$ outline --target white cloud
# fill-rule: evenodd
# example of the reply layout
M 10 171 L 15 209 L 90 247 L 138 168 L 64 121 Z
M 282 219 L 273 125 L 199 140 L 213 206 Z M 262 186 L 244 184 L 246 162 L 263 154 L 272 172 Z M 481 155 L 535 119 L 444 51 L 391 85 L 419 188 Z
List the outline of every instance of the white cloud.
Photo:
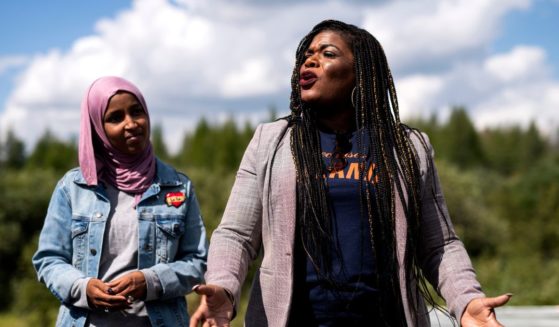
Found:
M 400 113 L 402 118 L 426 118 L 433 108 L 434 110 L 432 99 L 436 99 L 439 98 L 440 94 L 444 89 L 444 77 L 432 75 L 424 75 L 419 74 L 408 76 L 399 81 L 396 81 L 397 85 Z
M 173 116 L 175 130 L 171 133 L 165 125 L 165 138 L 176 139 L 175 134 L 182 133 L 203 115 L 213 117 L 235 110 L 239 116 L 254 116 L 256 110 L 266 114 L 270 103 L 262 98 L 285 99 L 281 106 L 287 106 L 294 52 L 299 40 L 314 24 L 335 12 L 340 19 L 355 21 L 359 15 L 352 7 L 333 2 L 316 9 L 314 4 L 305 3 L 286 6 L 256 6 L 244 3 L 221 0 L 205 1 L 186 1 L 145 0 L 133 2 L 132 8 L 97 22 L 95 34 L 76 40 L 68 51 L 54 50 L 37 55 L 18 78 L 16 87 L 8 98 L 6 107 L 0 118 L 0 129 L 4 130 L 10 125 L 18 135 L 26 135 L 31 145 L 48 126 L 57 136 L 77 135 L 79 105 L 86 88 L 93 80 L 104 75 L 120 75 L 134 82 L 144 93 L 154 121 L 168 121 Z M 49 112 L 66 114 L 71 121 L 61 121 L 62 115 L 50 115 Z M 171 145 L 174 151 L 180 144 Z M 230 99 L 236 99 L 231 107 Z
M 36 55 L 18 77 L 16 85 L 0 115 L 0 130 L 10 126 L 31 145 L 48 128 L 57 135 L 65 137 L 78 134 L 79 104 L 87 86 L 98 77 L 104 75 L 121 75 L 137 84 L 146 97 L 153 121 L 162 124 L 171 151 L 177 151 L 185 130 L 191 129 L 201 116 L 216 120 L 234 115 L 237 119 L 255 121 L 266 119 L 269 105 L 275 105 L 281 113 L 287 111 L 294 53 L 299 40 L 319 21 L 330 18 L 338 19 L 366 28 L 380 40 L 386 50 L 389 62 L 395 73 L 402 117 L 424 116 L 435 110 L 442 111 L 453 105 L 463 105 L 470 109 L 478 126 L 487 126 L 507 119 L 519 122 L 537 118 L 541 124 L 557 121 L 557 114 L 551 111 L 558 106 L 557 93 L 558 84 L 547 73 L 549 66 L 544 49 L 535 47 L 519 46 L 507 52 L 488 56 L 490 45 L 500 32 L 504 16 L 511 11 L 527 9 L 533 0 L 505 0 L 501 1 L 465 0 L 357 2 L 330 1 L 322 3 L 299 1 L 252 3 L 248 1 L 206 0 L 136 0 L 130 9 L 97 22 L 94 34 L 76 40 L 68 51 L 54 50 Z M 0 58 L 0 73 L 4 64 Z
M 534 83 L 527 82 L 523 85 L 502 89 L 493 96 L 480 103 L 474 108 L 473 117 L 478 128 L 483 128 L 495 126 L 507 126 L 518 125 L 524 128 L 528 127 L 531 122 L 535 122 L 540 129 L 549 136 L 553 136 L 559 126 L 559 118 L 557 114 L 557 109 L 559 106 L 559 82 L 539 81 Z
M 485 63 L 485 70 L 500 80 L 504 82 L 524 81 L 530 79 L 537 79 L 542 76 L 546 75 L 548 70 L 545 63 L 546 55 L 543 49 L 537 47 L 517 46 L 509 53 L 501 55 L 497 55 L 489 59 Z
M 25 56 L 19 55 L 21 56 L 10 56 L 0 57 L 0 75 L 1 75 L 8 70 L 12 68 L 15 68 L 24 65 L 28 60 L 29 59 Z
M 449 106 L 463 105 L 471 112 L 471 117 L 478 128 L 486 128 L 492 126 L 515 125 L 526 127 L 534 120 L 544 133 L 551 135 L 559 125 L 559 116 L 556 109 L 559 105 L 559 81 L 553 80 L 548 72 L 548 64 L 545 60 L 545 50 L 536 47 L 518 46 L 506 53 L 502 53 L 491 56 L 482 61 L 460 62 L 444 73 L 438 74 L 407 76 L 397 83 L 403 118 L 426 117 L 434 111 L 447 114 Z
M 503 16 L 508 12 L 515 9 L 526 9 L 530 4 L 531 0 L 504 0 L 500 1 L 472 0 L 406 1 L 391 1 L 381 7 L 370 8 L 366 12 L 366 18 L 363 25 L 376 36 L 386 50 L 390 62 L 401 68 L 421 70 L 421 66 L 429 67 L 443 63 L 450 63 L 453 59 L 484 52 L 488 45 L 500 32 Z

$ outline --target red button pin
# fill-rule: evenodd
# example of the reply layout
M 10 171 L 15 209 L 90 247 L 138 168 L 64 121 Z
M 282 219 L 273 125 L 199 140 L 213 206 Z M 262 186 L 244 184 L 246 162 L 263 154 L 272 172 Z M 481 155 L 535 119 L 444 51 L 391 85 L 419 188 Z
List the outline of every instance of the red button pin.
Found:
M 184 193 L 182 192 L 170 192 L 166 194 L 165 199 L 168 206 L 173 206 L 177 208 L 185 201 L 186 197 Z

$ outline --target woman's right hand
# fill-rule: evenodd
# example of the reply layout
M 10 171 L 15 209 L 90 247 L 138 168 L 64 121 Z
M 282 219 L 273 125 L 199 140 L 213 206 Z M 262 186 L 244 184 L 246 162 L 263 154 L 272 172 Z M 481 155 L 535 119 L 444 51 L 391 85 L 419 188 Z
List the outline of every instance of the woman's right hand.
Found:
M 196 311 L 192 316 L 190 320 L 190 327 L 198 327 L 200 322 L 203 327 L 229 327 L 233 314 L 233 304 L 230 299 L 224 288 L 216 285 L 196 285 L 193 289 L 197 294 L 202 295 L 201 303 Z
M 116 295 L 107 284 L 100 280 L 95 278 L 89 279 L 86 289 L 86 293 L 89 305 L 91 308 L 98 309 L 106 311 L 112 311 L 126 309 L 130 306 L 126 298 L 122 295 Z

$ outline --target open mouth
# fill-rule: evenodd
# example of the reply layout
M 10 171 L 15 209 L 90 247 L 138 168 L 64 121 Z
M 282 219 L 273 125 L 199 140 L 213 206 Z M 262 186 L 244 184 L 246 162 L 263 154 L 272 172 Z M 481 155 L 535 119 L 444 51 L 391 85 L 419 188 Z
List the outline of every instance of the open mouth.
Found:
M 306 89 L 311 87 L 317 80 L 318 79 L 316 75 L 316 74 L 313 73 L 309 71 L 304 71 L 300 76 L 300 80 L 299 82 L 301 87 Z

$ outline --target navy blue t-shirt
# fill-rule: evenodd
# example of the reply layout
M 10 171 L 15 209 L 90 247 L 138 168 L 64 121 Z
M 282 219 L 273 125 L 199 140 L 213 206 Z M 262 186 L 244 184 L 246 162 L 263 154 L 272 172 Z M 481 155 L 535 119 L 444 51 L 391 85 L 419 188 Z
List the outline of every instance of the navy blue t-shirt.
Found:
M 297 232 L 295 271 L 295 285 L 290 324 L 294 326 L 331 326 L 370 325 L 379 318 L 379 293 L 374 285 L 375 263 L 371 242 L 370 226 L 366 208 L 362 207 L 360 189 L 368 183 L 374 183 L 377 178 L 374 163 L 358 159 L 367 157 L 367 153 L 361 153 L 358 149 L 369 149 L 366 145 L 360 146 L 366 139 L 361 132 L 357 131 L 348 136 L 351 143 L 351 149 L 345 156 L 347 164 L 343 170 L 328 172 L 336 145 L 336 135 L 320 132 L 322 154 L 325 171 L 324 181 L 327 188 L 331 210 L 333 241 L 332 248 L 338 247 L 339 251 L 332 251 L 332 274 L 339 287 L 335 289 L 320 279 L 301 247 L 301 241 Z M 367 165 L 362 174 L 359 168 L 360 162 Z M 359 183 L 361 178 L 365 183 Z

